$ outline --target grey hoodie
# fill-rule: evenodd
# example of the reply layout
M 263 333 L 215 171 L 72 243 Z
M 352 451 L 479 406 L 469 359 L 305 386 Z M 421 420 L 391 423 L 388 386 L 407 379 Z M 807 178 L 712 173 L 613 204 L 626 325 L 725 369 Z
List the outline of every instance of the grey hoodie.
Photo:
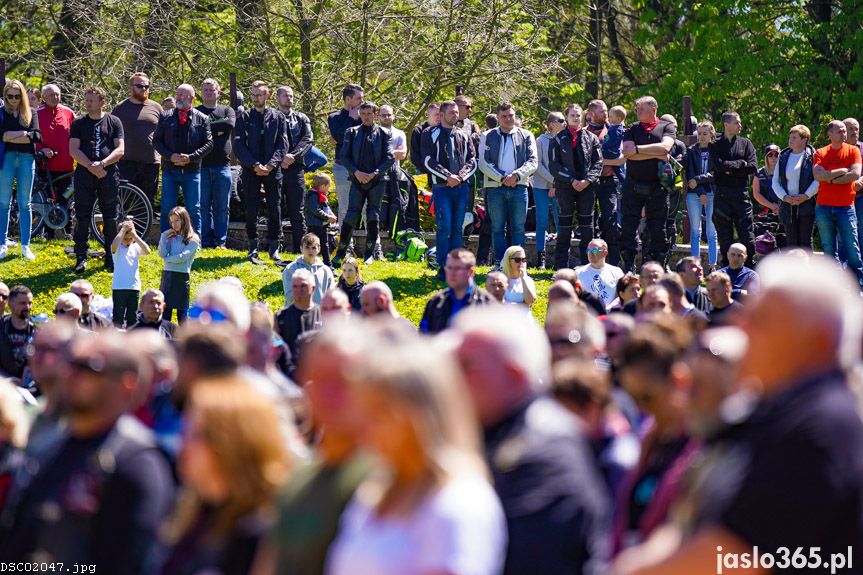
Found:
M 285 295 L 286 307 L 291 306 L 294 302 L 291 289 L 292 277 L 295 271 L 299 269 L 305 269 L 313 274 L 315 281 L 315 290 L 313 294 L 313 303 L 320 304 L 323 296 L 328 290 L 335 286 L 334 275 L 330 267 L 324 265 L 320 258 L 316 258 L 315 263 L 310 265 L 301 257 L 284 269 L 282 276 L 283 282 L 283 290 Z

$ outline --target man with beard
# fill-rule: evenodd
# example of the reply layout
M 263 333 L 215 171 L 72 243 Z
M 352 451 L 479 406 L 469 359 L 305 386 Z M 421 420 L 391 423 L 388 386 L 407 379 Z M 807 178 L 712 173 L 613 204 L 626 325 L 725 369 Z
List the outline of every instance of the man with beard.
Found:
M 154 144 L 154 136 L 163 108 L 156 102 L 149 99 L 150 89 L 150 78 L 142 72 L 136 72 L 130 78 L 130 97 L 112 109 L 111 115 L 118 117 L 122 121 L 123 130 L 131 143 L 119 164 L 120 177 L 138 187 L 143 191 L 150 201 L 155 207 L 155 198 L 158 188 L 159 165 Z
M 213 140 L 208 117 L 192 107 L 195 94 L 194 88 L 188 84 L 181 84 L 175 91 L 176 109 L 162 113 L 155 135 L 155 146 L 162 158 L 162 187 L 160 229 L 161 234 L 170 229 L 169 215 L 172 209 L 178 205 L 178 191 L 182 188 L 185 206 L 189 213 L 195 233 L 201 236 L 201 204 L 200 200 L 201 178 L 201 160 L 213 149 Z
M 30 316 L 33 300 L 33 296 L 31 290 L 25 286 L 19 285 L 10 289 L 8 301 L 10 314 L 0 319 L 0 377 L 22 378 L 28 362 L 27 347 L 32 341 L 37 328 L 31 320 Z
M 174 486 L 167 461 L 157 448 L 149 431 L 137 420 L 126 413 L 141 379 L 148 377 L 146 364 L 136 358 L 137 352 L 130 348 L 122 335 L 107 334 L 97 337 L 79 339 L 72 344 L 59 390 L 68 411 L 67 431 L 42 452 L 31 455 L 16 478 L 0 519 L 1 561 L 6 562 L 38 561 L 44 558 L 68 564 L 96 565 L 112 574 L 129 575 L 143 572 L 155 548 L 157 530 L 166 518 L 173 500 Z

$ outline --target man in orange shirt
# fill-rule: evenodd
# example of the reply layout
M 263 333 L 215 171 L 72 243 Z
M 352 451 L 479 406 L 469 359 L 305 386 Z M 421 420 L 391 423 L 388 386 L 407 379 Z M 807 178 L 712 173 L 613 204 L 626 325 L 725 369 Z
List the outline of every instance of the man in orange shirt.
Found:
M 825 255 L 836 258 L 836 235 L 847 249 L 847 265 L 856 275 L 859 283 L 863 286 L 863 265 L 857 231 L 858 223 L 855 210 L 855 197 L 854 182 L 861 177 L 861 153 L 858 148 L 847 143 L 847 127 L 842 121 L 834 120 L 829 125 L 827 132 L 831 144 L 816 151 L 814 158 L 813 176 L 820 182 L 816 208 L 816 221 Z

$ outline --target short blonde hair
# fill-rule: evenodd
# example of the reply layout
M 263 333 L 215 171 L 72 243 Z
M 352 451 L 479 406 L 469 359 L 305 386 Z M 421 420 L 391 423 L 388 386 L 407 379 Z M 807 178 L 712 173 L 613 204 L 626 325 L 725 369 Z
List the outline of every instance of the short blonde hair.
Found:
M 732 284 L 730 277 L 727 273 L 719 271 L 714 271 L 708 275 L 705 281 L 707 282 L 714 281 L 718 282 L 726 288 L 730 287 Z
M 614 120 L 620 123 L 622 123 L 626 120 L 627 112 L 623 106 L 617 105 L 612 107 L 609 111 L 609 117 Z
M 312 186 L 316 188 L 326 185 L 325 186 L 329 187 L 332 185 L 332 181 L 331 177 L 327 174 L 323 172 L 318 172 L 313 175 Z
M 788 131 L 791 133 L 796 133 L 802 138 L 809 141 L 811 137 L 811 133 L 808 127 L 804 125 L 795 125 Z

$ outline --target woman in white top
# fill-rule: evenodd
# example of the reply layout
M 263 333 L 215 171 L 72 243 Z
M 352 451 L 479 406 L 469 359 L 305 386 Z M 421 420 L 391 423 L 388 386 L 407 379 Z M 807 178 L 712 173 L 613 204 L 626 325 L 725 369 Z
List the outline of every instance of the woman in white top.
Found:
M 532 189 L 536 210 L 536 234 L 537 266 L 540 270 L 545 269 L 546 260 L 545 253 L 545 235 L 548 224 L 549 207 L 551 205 L 556 232 L 558 226 L 559 212 L 554 187 L 554 177 L 549 168 L 549 146 L 551 141 L 566 125 L 566 120 L 560 112 L 550 112 L 544 124 L 546 131 L 536 139 L 538 158 L 538 165 L 537 170 L 532 177 Z
M 789 146 L 779 154 L 777 166 L 773 173 L 772 189 L 780 202 L 779 211 L 779 219 L 786 231 L 786 245 L 790 247 L 797 246 L 812 250 L 812 239 L 815 222 L 815 199 L 819 185 L 812 172 L 815 150 L 809 143 L 811 135 L 810 131 L 806 126 L 798 125 L 790 129 Z
M 512 246 L 506 250 L 501 261 L 501 270 L 507 275 L 508 281 L 507 289 L 504 296 L 504 303 L 517 304 L 524 304 L 530 308 L 537 298 L 537 294 L 534 280 L 527 274 L 527 259 L 525 250 L 519 246 Z
M 326 572 L 330 575 L 492 575 L 502 571 L 506 545 L 506 521 L 479 451 L 479 428 L 459 372 L 447 355 L 417 352 L 424 344 L 418 336 L 399 333 L 398 343 L 384 346 L 381 357 L 368 360 L 368 371 L 356 374 L 351 385 L 364 427 L 359 440 L 380 457 L 380 465 L 360 487 L 341 517 L 339 533 L 329 551 Z

